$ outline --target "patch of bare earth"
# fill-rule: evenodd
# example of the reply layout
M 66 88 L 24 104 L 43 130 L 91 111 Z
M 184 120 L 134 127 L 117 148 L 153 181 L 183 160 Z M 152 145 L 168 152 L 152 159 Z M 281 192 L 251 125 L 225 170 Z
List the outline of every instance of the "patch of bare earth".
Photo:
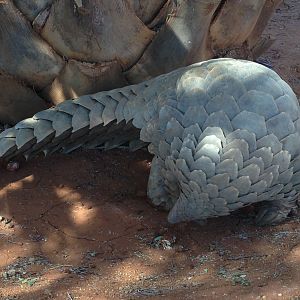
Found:
M 151 156 L 144 151 L 133 153 L 122 151 L 103 152 L 90 151 L 74 153 L 68 156 L 58 155 L 45 159 L 38 159 L 22 165 L 17 172 L 1 171 L 0 184 L 0 271 L 0 299 L 161 299 L 219 299 L 300 299 L 300 230 L 299 219 L 294 218 L 279 226 L 262 228 L 254 227 L 241 215 L 211 220 L 204 226 L 191 223 L 172 226 L 166 222 L 166 213 L 156 210 L 147 203 L 146 188 Z M 298 0 L 289 0 L 280 6 L 270 23 L 266 33 L 278 39 L 263 57 L 285 79 L 289 82 L 299 97 L 300 93 L 300 5 Z

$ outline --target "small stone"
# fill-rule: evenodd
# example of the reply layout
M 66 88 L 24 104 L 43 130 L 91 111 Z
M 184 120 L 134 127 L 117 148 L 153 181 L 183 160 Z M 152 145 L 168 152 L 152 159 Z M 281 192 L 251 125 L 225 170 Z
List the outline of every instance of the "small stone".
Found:
M 180 245 L 178 245 L 176 250 L 178 251 L 176 252 L 184 252 L 185 250 L 184 246 Z
M 6 273 L 8 276 L 9 277 L 13 277 L 17 274 L 16 273 L 15 269 L 11 269 L 6 272 Z
M 8 163 L 6 167 L 7 170 L 13 172 L 19 169 L 19 163 L 14 161 L 12 161 Z
M 47 289 L 45 289 L 43 293 L 48 296 L 51 297 L 53 296 L 51 290 Z
M 34 257 L 30 257 L 28 261 L 29 261 L 29 263 L 33 264 L 35 262 L 35 258 Z
M 278 296 L 281 297 L 282 297 L 282 293 L 278 293 Z

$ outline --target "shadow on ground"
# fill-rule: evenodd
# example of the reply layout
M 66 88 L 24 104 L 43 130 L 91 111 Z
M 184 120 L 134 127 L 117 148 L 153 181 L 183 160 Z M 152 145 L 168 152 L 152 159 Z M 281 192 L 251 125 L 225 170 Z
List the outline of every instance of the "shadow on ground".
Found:
M 68 156 L 58 155 L 45 159 L 37 159 L 22 165 L 19 171 L 12 173 L 1 170 L 0 183 L 0 214 L 5 218 L 0 218 L 0 299 L 69 299 L 162 299 L 220 299 L 300 299 L 300 228 L 298 219 L 289 220 L 284 224 L 273 227 L 260 228 L 249 225 L 241 215 L 211 220 L 204 226 L 190 223 L 173 226 L 166 223 L 166 213 L 156 210 L 147 203 L 146 187 L 151 157 L 144 150 L 133 153 L 114 151 L 107 153 L 91 152 L 77 152 Z M 299 20 L 300 5 L 298 0 L 286 0 L 277 10 L 265 33 L 275 37 L 276 41 L 263 57 L 293 88 L 299 97 L 300 86 L 299 47 Z
M 173 226 L 166 223 L 166 213 L 157 210 L 148 204 L 146 193 L 151 156 L 143 150 L 133 153 L 122 151 L 100 152 L 75 152 L 68 156 L 58 155 L 45 159 L 39 159 L 23 164 L 17 172 L 2 171 L 0 182 L 0 213 L 4 218 L 0 224 L 0 242 L 1 246 L 0 267 L 0 299 L 133 299 L 141 297 L 159 299 L 163 296 L 167 299 L 199 299 L 199 297 L 216 298 L 227 296 L 248 299 L 259 297 L 289 297 L 299 295 L 300 240 L 299 221 L 295 219 L 277 227 L 258 228 L 248 223 L 241 215 L 211 220 L 204 226 L 191 223 Z

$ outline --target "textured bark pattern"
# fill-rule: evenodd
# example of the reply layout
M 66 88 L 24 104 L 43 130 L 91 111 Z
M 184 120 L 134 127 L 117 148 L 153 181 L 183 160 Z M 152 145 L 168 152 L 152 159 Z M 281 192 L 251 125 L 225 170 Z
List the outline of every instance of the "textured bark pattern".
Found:
M 0 122 L 12 124 L 45 108 L 45 105 L 58 104 L 64 100 L 82 95 L 125 86 L 129 84 L 138 83 L 156 76 L 193 63 L 215 57 L 233 56 L 233 49 L 243 49 L 235 52 L 241 58 L 251 58 L 261 53 L 270 42 L 260 39 L 261 33 L 276 6 L 281 0 L 251 0 L 247 1 L 225 0 L 155 0 L 148 1 L 136 0 L 33 0 L 2 0 L 0 4 L 0 76 L 8 78 L 8 87 L 0 91 Z M 16 89 L 16 95 L 12 98 L 10 91 Z
M 289 86 L 274 72 L 261 65 L 252 62 L 229 59 L 217 59 L 193 65 L 139 84 L 96 94 L 61 103 L 54 108 L 37 113 L 34 117 L 20 122 L 13 128 L 7 130 L 0 134 L 0 158 L 7 160 L 23 154 L 27 158 L 42 151 L 46 154 L 61 150 L 67 152 L 79 147 L 96 147 L 113 148 L 128 142 L 134 147 L 140 146 L 137 142 L 140 128 L 140 139 L 149 144 L 149 151 L 155 155 L 152 165 L 148 187 L 148 194 L 153 203 L 164 207 L 169 211 L 169 222 L 176 222 L 205 219 L 211 217 L 225 215 L 248 204 L 259 203 L 261 207 L 256 220 L 261 224 L 275 223 L 284 220 L 292 209 L 296 208 L 296 201 L 300 186 L 300 112 L 297 98 Z

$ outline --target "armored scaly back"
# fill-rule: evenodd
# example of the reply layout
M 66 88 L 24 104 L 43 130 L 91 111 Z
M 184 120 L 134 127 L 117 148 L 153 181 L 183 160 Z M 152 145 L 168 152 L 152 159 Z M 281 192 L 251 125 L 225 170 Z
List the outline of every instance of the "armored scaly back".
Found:
M 23 155 L 27 158 L 40 152 L 49 153 L 57 151 L 70 151 L 79 147 L 88 147 L 103 146 L 107 148 L 116 147 L 128 142 L 135 148 L 137 138 L 149 144 L 149 151 L 154 154 L 148 186 L 148 194 L 153 203 L 170 210 L 168 220 L 173 223 L 183 221 L 198 220 L 225 215 L 246 205 L 259 203 L 260 209 L 256 219 L 259 224 L 266 224 L 280 222 L 295 208 L 300 185 L 300 140 L 299 131 L 300 126 L 298 101 L 292 90 L 275 72 L 253 62 L 228 59 L 219 59 L 200 63 L 183 68 L 140 84 L 78 98 L 73 101 L 67 101 L 53 108 L 37 113 L 34 117 L 25 120 L 0 134 L 0 156 L 4 161 Z

